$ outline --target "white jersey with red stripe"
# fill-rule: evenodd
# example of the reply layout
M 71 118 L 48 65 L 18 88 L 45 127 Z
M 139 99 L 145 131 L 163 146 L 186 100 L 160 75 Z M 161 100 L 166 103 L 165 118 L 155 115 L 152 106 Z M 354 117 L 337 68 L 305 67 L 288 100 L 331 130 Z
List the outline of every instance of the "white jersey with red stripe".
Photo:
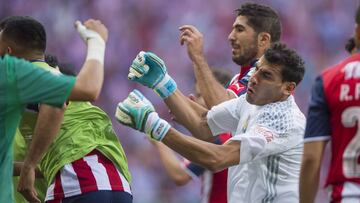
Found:
M 130 186 L 126 179 L 111 161 L 99 151 L 93 150 L 92 152 L 82 158 L 64 166 L 57 174 L 52 184 L 48 187 L 45 201 L 51 203 L 60 202 L 64 198 L 70 197 L 94 191 L 106 190 L 115 191 L 124 191 L 131 194 Z

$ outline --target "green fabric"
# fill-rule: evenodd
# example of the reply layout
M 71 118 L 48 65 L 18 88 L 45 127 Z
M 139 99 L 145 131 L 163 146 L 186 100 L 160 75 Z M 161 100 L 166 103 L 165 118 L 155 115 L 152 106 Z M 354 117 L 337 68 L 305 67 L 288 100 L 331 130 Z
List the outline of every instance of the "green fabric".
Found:
M 106 114 L 101 109 L 86 102 L 71 102 L 67 107 L 59 134 L 42 160 L 41 165 L 41 170 L 47 180 L 48 186 L 52 182 L 56 174 L 63 166 L 83 157 L 94 149 L 97 149 L 114 163 L 128 181 L 131 182 L 131 177 L 129 171 L 126 157 L 122 147 L 112 127 L 111 121 Z
M 0 202 L 14 202 L 13 195 L 12 179 L 13 163 L 13 151 L 12 147 L 16 129 L 19 123 L 24 106 L 27 103 L 37 103 L 42 102 L 57 106 L 62 105 L 65 101 L 75 83 L 75 78 L 73 77 L 50 74 L 46 71 L 40 69 L 25 60 L 21 60 L 7 55 L 0 59 L 0 137 L 1 135 L 0 144 L 0 189 Z
M 14 161 L 22 161 L 24 160 L 27 149 L 27 145 L 24 138 L 23 137 L 20 132 L 21 131 L 16 131 L 16 133 L 13 145 L 13 151 Z M 44 200 L 45 198 L 47 186 L 45 179 L 36 179 L 35 182 L 35 187 L 37 191 L 39 199 Z M 15 201 L 17 203 L 25 203 L 29 202 L 25 200 L 25 199 L 20 193 L 16 192 L 16 189 L 19 181 L 19 177 L 13 177 Z

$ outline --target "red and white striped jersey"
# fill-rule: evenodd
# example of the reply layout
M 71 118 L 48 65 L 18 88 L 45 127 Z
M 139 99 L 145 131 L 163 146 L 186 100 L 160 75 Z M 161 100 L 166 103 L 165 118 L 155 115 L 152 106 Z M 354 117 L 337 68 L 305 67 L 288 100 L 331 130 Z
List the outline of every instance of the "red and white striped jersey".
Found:
M 112 162 L 105 156 L 97 150 L 94 150 L 82 158 L 64 166 L 57 174 L 52 184 L 48 187 L 45 202 L 51 203 L 60 202 L 61 199 L 89 192 L 102 190 L 123 191 L 131 193 L 130 185 L 125 178 Z
M 321 75 L 317 78 L 313 87 L 309 110 L 305 135 L 305 142 L 331 140 L 331 166 L 328 173 L 326 185 L 331 192 L 331 200 L 335 202 L 340 201 L 345 198 L 347 199 L 354 198 L 358 203 L 360 198 L 360 54 L 358 53 L 351 56 L 332 67 L 323 71 Z

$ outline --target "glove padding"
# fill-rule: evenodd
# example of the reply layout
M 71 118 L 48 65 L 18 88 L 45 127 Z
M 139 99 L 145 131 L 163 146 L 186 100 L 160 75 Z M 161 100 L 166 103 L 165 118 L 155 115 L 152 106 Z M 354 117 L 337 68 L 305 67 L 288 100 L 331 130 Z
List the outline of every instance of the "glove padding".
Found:
M 177 88 L 175 81 L 168 75 L 166 67 L 164 62 L 157 56 L 151 52 L 147 52 L 141 51 L 136 57 L 133 61 L 132 65 L 131 65 L 129 70 L 128 79 L 139 83 L 152 89 L 160 96 L 164 99 L 171 95 Z
M 133 90 L 124 101 L 119 103 L 117 106 L 115 117 L 121 124 L 126 125 L 132 128 L 140 131 L 145 133 L 155 140 L 160 141 L 164 138 L 171 126 L 168 122 L 164 120 L 159 117 L 150 101 L 145 98 L 138 90 Z

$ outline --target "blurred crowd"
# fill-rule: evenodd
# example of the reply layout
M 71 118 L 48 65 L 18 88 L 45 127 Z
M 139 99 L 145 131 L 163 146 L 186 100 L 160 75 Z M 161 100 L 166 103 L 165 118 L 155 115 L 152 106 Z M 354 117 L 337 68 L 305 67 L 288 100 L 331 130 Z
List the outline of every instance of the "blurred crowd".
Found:
M 239 0 L 183 0 L 179 1 L 171 0 L 105 0 L 101 1 L 89 0 L 76 0 L 49 1 L 31 0 L 24 1 L 18 0 L 3 0 L 0 9 L 0 18 L 12 15 L 26 15 L 31 16 L 44 24 L 47 32 L 47 52 L 57 56 L 61 63 L 70 63 L 79 68 L 85 56 L 83 44 L 73 28 L 75 20 L 85 20 L 89 18 L 98 18 L 109 28 L 109 40 L 107 46 L 105 65 L 105 82 L 101 96 L 96 103 L 110 115 L 114 114 L 116 104 L 125 98 L 129 92 L 135 88 L 140 89 L 153 103 L 161 116 L 170 121 L 170 117 L 166 107 L 159 97 L 149 90 L 127 80 L 128 69 L 132 61 L 140 50 L 153 51 L 165 61 L 170 74 L 177 82 L 179 88 L 186 94 L 192 93 L 194 81 L 192 67 L 185 48 L 180 45 L 178 27 L 184 24 L 193 24 L 203 33 L 205 42 L 205 52 L 210 66 L 229 69 L 234 73 L 238 72 L 239 68 L 231 59 L 231 49 L 227 38 L 236 15 L 235 11 L 243 1 Z M 269 5 L 280 13 L 283 29 L 282 41 L 298 51 L 306 63 L 306 73 L 303 81 L 295 93 L 296 100 L 302 111 L 306 114 L 310 90 L 315 77 L 325 68 L 336 63 L 348 54 L 344 48 L 346 41 L 352 34 L 355 9 L 360 3 L 356 0 L 339 1 L 335 0 L 274 0 L 270 1 L 251 1 Z M 198 202 L 200 197 L 200 181 L 196 180 L 184 187 L 176 187 L 167 176 L 158 159 L 158 154 L 145 137 L 138 132 L 117 124 L 114 120 L 114 125 L 128 158 L 130 170 L 133 177 L 132 187 L 134 196 L 134 202 L 160 203 L 165 202 Z

